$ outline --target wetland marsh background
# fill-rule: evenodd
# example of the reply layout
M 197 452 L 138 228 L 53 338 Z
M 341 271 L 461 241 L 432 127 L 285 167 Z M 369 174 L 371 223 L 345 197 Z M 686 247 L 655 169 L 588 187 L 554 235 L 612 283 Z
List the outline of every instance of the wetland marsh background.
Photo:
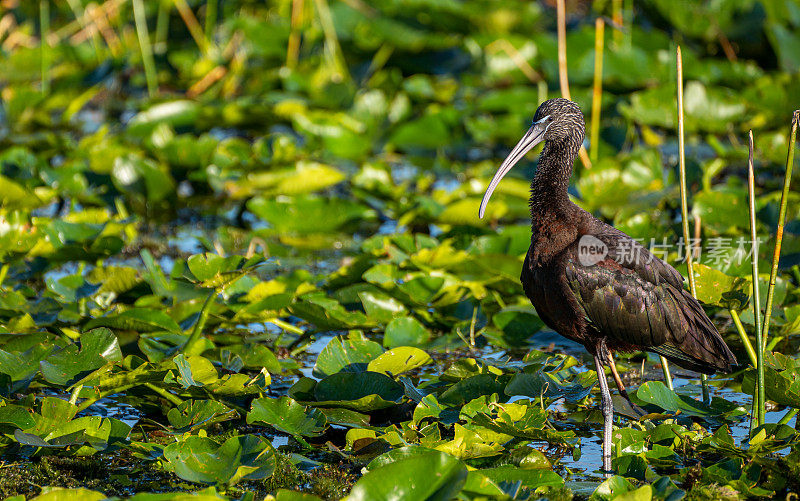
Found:
M 619 400 L 612 479 L 600 475 L 600 416 L 594 366 L 583 348 L 546 329 L 522 292 L 518 276 L 530 239 L 527 201 L 535 154 L 501 183 L 483 220 L 476 217 L 481 195 L 498 164 L 528 126 L 540 101 L 560 95 L 555 2 L 468 0 L 223 0 L 0 0 L 0 497 L 93 500 L 109 497 L 310 500 L 447 499 L 736 499 L 796 494 L 800 469 L 795 413 L 800 407 L 800 231 L 797 181 L 790 191 L 765 359 L 767 423 L 751 431 L 750 416 L 755 373 L 736 326 L 754 334 L 747 183 L 747 130 L 754 131 L 761 298 L 766 297 L 793 111 L 800 106 L 800 4 L 796 0 L 642 1 L 567 1 L 566 50 L 570 95 L 598 125 L 585 144 L 592 168 L 578 160 L 570 189 L 576 203 L 652 247 L 686 275 L 677 171 L 676 46 L 683 48 L 687 178 L 699 298 L 742 364 L 737 373 L 711 378 L 706 402 L 697 375 L 673 367 L 674 392 L 665 385 L 657 356 L 636 352 L 617 360 L 634 401 L 651 414 L 637 421 Z M 605 19 L 601 93 L 592 112 L 597 17 Z

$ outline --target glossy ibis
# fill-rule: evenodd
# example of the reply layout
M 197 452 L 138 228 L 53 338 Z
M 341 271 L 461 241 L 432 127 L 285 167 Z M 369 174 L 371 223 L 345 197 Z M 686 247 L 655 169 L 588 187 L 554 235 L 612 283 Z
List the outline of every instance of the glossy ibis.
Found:
M 683 278 L 673 267 L 656 257 L 628 235 L 601 221 L 570 201 L 567 190 L 574 160 L 584 139 L 585 127 L 583 114 L 576 104 L 565 98 L 547 100 L 537 108 L 533 124 L 503 162 L 488 186 L 480 206 L 480 217 L 499 182 L 524 155 L 540 142 L 545 142 L 531 186 L 530 207 L 532 236 L 521 274 L 523 288 L 542 320 L 555 331 L 582 344 L 594 357 L 601 393 L 602 412 L 604 419 L 603 446 L 603 468 L 608 473 L 611 469 L 610 454 L 613 406 L 604 370 L 606 364 L 611 367 L 623 396 L 624 390 L 614 368 L 611 351 L 650 351 L 662 355 L 679 366 L 706 374 L 730 370 L 737 361 L 698 302 L 683 287 Z

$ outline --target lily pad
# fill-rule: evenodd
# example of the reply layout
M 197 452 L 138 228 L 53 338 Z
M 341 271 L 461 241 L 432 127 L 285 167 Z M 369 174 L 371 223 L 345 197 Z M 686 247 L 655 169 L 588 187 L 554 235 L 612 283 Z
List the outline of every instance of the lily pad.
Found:
M 431 341 L 431 334 L 415 317 L 400 317 L 394 319 L 387 325 L 383 341 L 383 345 L 388 348 L 403 346 L 423 346 Z
M 356 483 L 347 499 L 349 501 L 369 501 L 379 499 L 417 499 L 446 501 L 452 499 L 461 489 L 467 480 L 467 468 L 461 461 L 447 454 L 435 450 L 403 458 L 382 466 L 372 469 Z
M 76 344 L 71 344 L 54 353 L 41 362 L 40 365 L 44 378 L 51 383 L 63 386 L 68 386 L 84 376 L 108 363 L 122 360 L 122 354 L 117 337 L 107 328 L 97 328 L 83 334 L 80 338 L 80 350 Z
M 314 390 L 315 399 L 320 402 L 353 401 L 373 395 L 377 396 L 384 400 L 391 402 L 399 400 L 404 394 L 403 386 L 384 374 L 366 371 L 357 373 L 351 372 L 340 372 L 327 377 L 318 382 Z
M 295 436 L 305 436 L 310 437 L 319 436 L 324 430 L 326 423 L 325 415 L 320 410 L 303 406 L 287 396 L 279 398 L 260 398 L 253 401 L 251 409 L 247 416 L 247 423 L 267 424 L 279 431 Z
M 371 361 L 367 367 L 367 371 L 385 373 L 391 376 L 399 375 L 413 370 L 428 364 L 432 362 L 431 357 L 421 349 L 406 346 L 392 349 L 387 351 Z
M 384 353 L 384 349 L 377 343 L 361 338 L 346 338 L 334 337 L 319 354 L 313 370 L 313 375 L 320 378 L 334 374 L 341 371 L 362 371 L 367 370 L 368 363 Z
M 275 470 L 275 461 L 274 450 L 263 438 L 251 435 L 229 437 L 224 443 L 220 444 L 208 437 L 190 436 L 183 440 L 170 444 L 164 448 L 164 457 L 168 464 L 178 476 L 185 480 L 198 483 L 211 484 L 233 485 L 244 479 L 257 480 L 269 477 Z

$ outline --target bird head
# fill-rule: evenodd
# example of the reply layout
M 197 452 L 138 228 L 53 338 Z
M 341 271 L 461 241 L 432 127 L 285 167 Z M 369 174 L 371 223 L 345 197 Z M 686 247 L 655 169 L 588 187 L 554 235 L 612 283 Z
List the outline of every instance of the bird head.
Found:
M 567 139 L 576 138 L 579 145 L 583 140 L 585 129 L 585 124 L 583 115 L 578 105 L 570 100 L 562 98 L 548 100 L 542 103 L 537 110 L 534 116 L 533 124 L 505 159 L 497 171 L 486 190 L 479 209 L 479 217 L 482 218 L 491 195 L 501 180 L 524 156 L 528 152 L 542 141 L 553 142 L 559 142 Z

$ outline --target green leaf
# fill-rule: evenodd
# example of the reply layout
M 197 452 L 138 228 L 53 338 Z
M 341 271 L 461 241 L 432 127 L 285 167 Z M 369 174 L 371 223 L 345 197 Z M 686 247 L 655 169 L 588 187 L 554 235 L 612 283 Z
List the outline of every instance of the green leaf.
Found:
M 347 311 L 338 301 L 321 292 L 315 292 L 300 296 L 289 308 L 291 313 L 311 323 L 320 330 L 336 330 L 353 329 L 374 326 L 374 322 L 367 318 L 363 313 Z
M 314 390 L 315 397 L 318 402 L 355 401 L 368 396 L 377 395 L 386 401 L 393 402 L 399 400 L 404 394 L 403 386 L 384 374 L 375 372 L 340 372 L 326 377 L 318 382 Z
M 62 488 L 44 487 L 41 494 L 31 498 L 31 500 L 42 501 L 100 501 L 108 498 L 106 495 L 100 492 L 82 488 L 73 488 L 75 489 Z
M 201 282 L 205 282 L 217 277 L 223 273 L 230 273 L 239 270 L 240 266 L 244 261 L 243 256 L 237 256 L 223 257 L 209 252 L 204 254 L 197 254 L 190 256 L 187 260 L 187 264 L 189 269 L 195 277 Z
M 33 428 L 36 423 L 31 415 L 31 412 L 26 407 L 10 404 L 0 406 L 0 424 L 10 425 L 15 428 L 20 429 L 26 429 Z
M 437 445 L 436 449 L 463 460 L 470 459 L 496 456 L 504 450 L 503 446 L 490 439 L 484 437 L 479 433 L 468 429 L 457 423 L 454 426 L 454 440 Z
M 285 489 L 278 489 L 276 497 L 276 501 L 322 501 L 322 499 L 312 494 L 305 493 L 292 491 Z
M 387 325 L 383 341 L 383 345 L 388 348 L 403 346 L 420 346 L 428 344 L 431 339 L 431 334 L 415 317 L 403 317 L 395 318 Z
M 492 317 L 493 324 L 504 333 L 505 340 L 512 346 L 521 346 L 526 345 L 529 338 L 543 327 L 544 323 L 538 316 L 533 308 L 528 306 L 511 306 L 503 309 Z
M 150 159 L 132 154 L 115 158 L 112 170 L 112 180 L 117 188 L 124 193 L 141 196 L 146 201 L 151 203 L 161 201 L 174 192 L 175 183 L 169 171 L 163 166 Z
M 322 378 L 343 371 L 362 371 L 366 370 L 368 363 L 384 353 L 384 349 L 377 343 L 361 338 L 348 338 L 334 337 L 318 355 L 313 371 L 315 377 Z
M 533 489 L 546 486 L 558 486 L 562 485 L 564 481 L 559 475 L 552 471 L 540 469 L 521 469 L 508 465 L 499 467 L 479 470 L 480 473 L 493 481 L 497 483 L 506 482 L 521 482 L 523 486 Z
M 163 452 L 170 468 L 180 477 L 185 480 L 198 483 L 232 485 L 243 479 L 258 480 L 271 476 L 275 469 L 274 449 L 263 438 L 253 435 L 230 437 L 221 445 L 210 438 L 197 436 L 190 436 L 183 440 L 168 445 Z
M 281 234 L 300 234 L 327 233 L 338 230 L 346 224 L 353 221 L 363 221 L 375 218 L 375 212 L 368 208 L 355 202 L 337 198 L 322 198 L 305 196 L 298 196 L 293 199 L 268 197 L 256 197 L 248 201 L 247 206 L 256 216 L 270 224 L 272 233 Z
M 713 398 L 709 406 L 688 396 L 678 394 L 672 391 L 661 381 L 648 381 L 640 386 L 632 396 L 633 401 L 641 405 L 653 404 L 669 412 L 680 411 L 683 415 L 701 417 L 711 420 L 717 420 L 746 413 L 742 407 L 734 403 L 718 398 Z
M 382 354 L 368 364 L 367 369 L 368 371 L 384 373 L 393 376 L 405 373 L 433 362 L 431 358 L 427 353 L 420 349 L 412 347 L 405 346 L 392 349 Z
M 535 399 L 542 397 L 554 399 L 563 398 L 570 403 L 576 403 L 583 399 L 590 394 L 597 381 L 596 376 L 590 372 L 585 372 L 577 374 L 573 374 L 571 380 L 564 380 L 556 374 L 540 370 L 534 373 L 523 373 L 515 374 L 505 389 L 505 394 L 511 396 L 527 396 Z
M 372 469 L 357 482 L 346 501 L 369 501 L 383 499 L 441 501 L 450 501 L 461 489 L 467 480 L 467 468 L 461 461 L 447 454 L 436 451 L 415 455 Z
M 188 388 L 192 386 L 203 386 L 215 383 L 218 379 L 218 374 L 212 363 L 207 358 L 200 356 L 191 356 L 187 357 L 182 354 L 180 354 L 173 359 L 174 364 L 177 368 L 179 374 L 177 380 L 183 388 Z
M 749 227 L 749 216 L 746 198 L 744 191 L 740 190 L 733 191 L 722 188 L 711 191 L 702 191 L 693 197 L 692 204 L 692 213 L 701 218 L 704 226 L 718 233 L 741 232 Z M 744 252 L 750 252 L 748 247 Z
M 86 325 L 87 330 L 96 327 L 107 327 L 113 329 L 126 330 L 130 330 L 142 333 L 154 332 L 164 330 L 173 333 L 180 334 L 183 332 L 177 322 L 160 310 L 145 308 L 133 308 L 119 314 L 96 318 L 89 321 Z
M 484 395 L 490 395 L 494 393 L 503 394 L 506 383 L 499 378 L 489 374 L 480 374 L 463 379 L 453 385 L 440 395 L 438 399 L 440 403 L 450 406 L 458 406 Z
M 40 363 L 41 370 L 44 377 L 48 382 L 62 386 L 68 386 L 97 369 L 109 363 L 122 360 L 122 353 L 117 338 L 108 328 L 97 328 L 82 334 L 80 338 L 80 348 L 75 344 L 71 344 L 52 354 Z
M 236 418 L 239 414 L 220 402 L 212 400 L 187 400 L 175 408 L 170 409 L 167 413 L 167 419 L 176 432 L 180 433 L 206 427 L 216 423 Z
M 200 113 L 200 106 L 198 102 L 187 100 L 175 100 L 153 105 L 148 109 L 139 113 L 132 118 L 128 124 L 128 131 L 134 135 L 144 135 L 150 132 L 159 124 L 167 124 L 174 127 L 189 126 L 193 125 L 196 121 Z
M 636 488 L 633 484 L 623 477 L 615 475 L 607 479 L 599 485 L 592 495 L 590 499 L 612 500 L 619 496 L 635 490 Z
M 234 187 L 230 188 L 236 198 L 259 193 L 288 196 L 305 194 L 320 191 L 335 185 L 346 179 L 346 175 L 337 168 L 316 162 L 298 161 L 293 168 L 274 171 L 273 170 L 250 173 Z
M 253 401 L 251 409 L 246 418 L 247 423 L 265 424 L 271 426 L 277 430 L 295 436 L 303 436 L 312 437 L 321 435 L 326 425 L 326 416 L 319 410 L 301 405 L 288 396 L 278 398 L 260 398 Z
M 389 323 L 394 318 L 405 313 L 406 309 L 404 305 L 394 298 L 386 294 L 375 291 L 363 291 L 358 293 L 360 300 L 368 318 L 383 323 Z
M 781 371 L 768 366 L 764 368 L 766 398 L 779 404 L 796 408 L 800 408 L 800 369 L 794 367 Z M 752 393 L 755 385 L 755 371 L 751 370 L 746 372 L 742 382 L 742 391 Z
M 747 278 L 730 276 L 700 263 L 695 263 L 692 268 L 695 276 L 697 299 L 706 304 L 716 305 L 741 311 L 746 308 L 749 301 L 752 280 Z
M 132 267 L 105 266 L 92 269 L 88 276 L 89 281 L 100 284 L 99 293 L 110 292 L 119 295 L 130 290 L 140 282 L 139 271 Z

